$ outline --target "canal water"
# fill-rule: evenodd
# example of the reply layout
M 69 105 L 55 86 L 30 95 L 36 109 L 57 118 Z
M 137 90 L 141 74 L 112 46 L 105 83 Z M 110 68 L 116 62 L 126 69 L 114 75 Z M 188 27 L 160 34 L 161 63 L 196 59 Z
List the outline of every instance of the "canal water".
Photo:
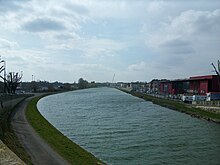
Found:
M 132 96 L 113 88 L 92 88 L 48 96 L 40 100 L 37 105 L 40 112 L 43 116 L 59 130 L 70 139 L 78 144 L 105 162 L 110 165 L 129 165 L 168 164 L 220 164 L 220 125 L 200 119 L 162 107 Z

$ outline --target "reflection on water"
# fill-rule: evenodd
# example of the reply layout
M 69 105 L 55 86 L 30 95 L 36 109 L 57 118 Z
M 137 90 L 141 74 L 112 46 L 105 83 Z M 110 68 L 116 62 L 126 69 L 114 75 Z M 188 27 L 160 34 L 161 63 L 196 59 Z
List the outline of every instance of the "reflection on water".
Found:
M 193 118 L 188 115 L 167 109 L 127 94 L 112 88 L 94 88 L 53 95 L 41 99 L 38 104 L 38 108 L 44 117 L 69 138 L 108 164 L 120 165 L 153 164 L 216 164 L 220 163 L 220 159 L 219 155 L 220 151 L 220 125 L 206 121 L 201 119 Z

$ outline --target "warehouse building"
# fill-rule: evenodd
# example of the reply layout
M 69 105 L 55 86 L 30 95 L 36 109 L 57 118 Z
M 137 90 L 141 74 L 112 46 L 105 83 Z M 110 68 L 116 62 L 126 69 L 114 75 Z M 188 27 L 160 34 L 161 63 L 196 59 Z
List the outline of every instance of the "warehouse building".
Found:
M 160 94 L 165 95 L 176 95 L 181 94 L 200 95 L 205 95 L 210 92 L 220 92 L 220 88 L 218 76 L 216 75 L 208 75 L 206 76 L 199 76 L 191 77 L 188 79 L 180 79 L 176 80 L 164 81 L 160 82 Z

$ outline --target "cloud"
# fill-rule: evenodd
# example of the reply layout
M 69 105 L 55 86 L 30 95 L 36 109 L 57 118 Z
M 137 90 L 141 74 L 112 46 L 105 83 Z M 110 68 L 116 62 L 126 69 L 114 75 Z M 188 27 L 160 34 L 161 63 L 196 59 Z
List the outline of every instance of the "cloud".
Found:
M 143 61 L 140 62 L 135 64 L 133 64 L 129 65 L 128 68 L 129 71 L 145 71 L 147 67 L 147 64 Z
M 56 80 L 57 76 L 61 80 L 67 81 L 81 77 L 92 79 L 105 80 L 111 80 L 114 73 L 124 80 L 148 80 L 152 78 L 160 78 L 185 77 L 185 75 L 198 74 L 205 74 L 211 70 L 210 63 L 219 59 L 220 31 L 220 10 L 216 10 L 220 4 L 218 1 L 208 2 L 204 0 L 199 0 L 199 6 L 197 2 L 190 2 L 182 0 L 177 2 L 164 0 L 142 0 L 138 1 L 134 0 L 110 0 L 106 1 L 94 0 L 83 0 L 66 1 L 50 0 L 46 1 L 32 0 L 15 0 L 7 1 L 0 0 L 0 36 L 5 39 L 0 39 L 0 53 L 8 62 L 8 67 L 14 70 L 24 70 L 24 75 L 30 78 L 33 73 L 44 79 L 52 79 Z
M 60 43 L 60 41 L 57 43 L 49 45 L 46 46 L 47 49 L 60 50 L 75 50 L 80 51 L 82 56 L 86 58 L 98 58 L 98 59 L 110 56 L 115 56 L 119 54 L 117 53 L 121 50 L 126 48 L 126 46 L 122 43 L 121 42 L 108 39 L 100 38 L 91 38 L 93 39 L 80 38 L 70 39 L 68 40 L 68 36 L 66 36 L 67 38 L 63 43 Z M 64 38 L 66 37 L 64 36 L 63 36 Z
M 54 53 L 52 57 L 51 54 L 44 50 L 19 49 L 15 50 L 9 50 L 5 52 L 0 53 L 2 57 L 7 63 L 7 72 L 14 71 L 18 72 L 23 71 L 23 82 L 31 79 L 32 75 L 36 76 L 36 79 L 39 79 L 48 81 L 52 81 L 59 80 L 63 82 L 70 82 L 77 81 L 81 77 L 82 77 L 88 80 L 103 81 L 110 79 L 110 78 L 115 71 L 112 69 L 100 63 L 90 62 L 91 61 L 85 62 L 81 61 L 77 63 L 72 55 L 65 56 L 65 60 L 62 56 Z
M 84 5 L 75 3 L 71 2 L 73 3 L 68 2 L 70 3 L 65 4 L 64 7 L 65 8 L 70 10 L 71 11 L 75 12 L 79 14 L 88 14 L 89 12 L 88 7 L 87 9 Z
M 24 60 L 26 59 L 19 56 L 18 56 L 14 55 L 16 56 L 12 55 L 13 56 L 10 55 L 3 58 L 8 62 L 9 62 L 9 65 L 14 65 L 22 67 L 18 70 L 21 70 L 23 66 L 28 66 L 29 64 L 30 63 L 26 60 Z
M 153 1 L 149 2 L 149 3 L 147 7 L 147 11 L 150 13 L 155 12 L 153 13 L 158 12 L 162 12 L 160 11 L 165 9 L 163 8 L 167 6 L 167 5 L 164 1 L 160 0 L 156 0 L 158 1 Z
M 220 36 L 220 9 L 212 11 L 200 11 L 190 10 L 182 12 L 180 15 L 174 17 L 168 22 L 163 22 L 163 26 L 155 31 L 148 31 L 148 36 L 147 34 L 146 41 L 147 47 L 157 52 L 157 56 L 158 62 L 162 65 L 166 66 L 170 66 L 170 71 L 174 67 L 181 68 L 179 72 L 191 74 L 192 70 L 195 72 L 199 72 L 199 70 L 195 70 L 195 66 L 201 65 L 202 66 L 207 66 L 199 69 L 203 71 L 209 67 L 209 63 L 218 59 L 219 57 L 219 48 L 220 40 L 218 36 Z
M 14 50 L 7 50 L 9 51 L 2 54 L 3 57 L 9 62 L 7 63 L 15 62 L 16 64 L 16 59 L 22 59 L 22 60 L 27 62 L 31 66 L 35 66 L 40 65 L 48 61 L 49 61 L 50 57 L 49 57 L 48 53 L 45 52 L 40 50 L 24 49 L 18 49 Z M 23 65 L 22 67 L 24 67 Z
M 127 19 L 129 20 L 136 19 L 137 17 L 142 18 L 146 16 L 142 13 L 146 10 L 146 7 L 149 3 L 149 1 L 141 0 L 138 1 L 134 0 L 112 0 L 106 1 L 95 0 L 91 1 L 83 1 L 81 2 L 87 6 L 89 10 L 89 14 L 92 18 L 97 19 Z
M 198 75 L 211 74 L 211 68 L 210 63 L 219 60 L 220 30 L 220 9 L 211 11 L 204 11 L 192 10 L 182 11 L 177 15 L 168 15 L 169 19 L 161 19 L 157 28 L 142 28 L 144 29 L 143 33 L 146 34 L 146 44 L 147 48 L 151 50 L 155 55 L 151 62 L 152 62 L 151 69 L 153 73 L 157 73 L 155 77 L 164 78 L 182 78 L 187 77 L 193 75 Z M 145 24 L 146 27 L 149 25 Z
M 69 48 L 67 40 L 71 40 L 80 39 L 79 35 L 81 26 L 80 24 L 87 19 L 87 9 L 85 5 L 83 5 L 79 2 L 71 2 L 49 1 L 36 1 L 34 0 L 25 2 L 23 1 L 19 4 L 17 0 L 13 0 L 13 3 L 7 3 L 7 6 L 12 7 L 14 4 L 19 5 L 22 10 L 12 10 L 8 13 L 4 13 L 0 15 L 0 22 L 4 22 L 4 24 L 0 24 L 1 31 L 15 32 L 16 36 L 18 34 L 22 36 L 25 33 L 26 37 L 28 35 L 34 35 L 35 38 L 40 37 L 39 41 L 40 40 L 47 44 L 44 45 L 63 45 L 67 43 L 67 46 L 61 46 L 64 47 Z M 30 32 L 33 34 L 30 34 L 25 32 Z
M 147 33 L 149 34 L 147 37 L 146 42 L 148 46 L 162 52 L 182 54 L 191 53 L 194 51 L 194 44 L 203 42 L 205 38 L 205 40 L 213 38 L 213 37 L 217 39 L 218 34 L 220 34 L 220 10 L 216 10 L 212 12 L 206 11 L 198 11 L 191 10 L 182 12 L 179 16 L 175 17 L 169 22 L 164 24 L 159 30 L 153 32 Z
M 16 9 L 15 10 L 17 9 L 17 5 L 13 3 L 10 1 L 0 0 L 0 13 L 7 12 L 8 11 Z
M 83 73 L 84 75 L 88 73 L 100 73 L 112 71 L 113 70 L 101 64 L 91 63 L 80 63 L 76 64 L 70 64 L 68 65 L 69 67 L 65 69 L 71 70 L 75 70 L 75 71 Z
M 79 36 L 75 33 L 60 33 L 56 35 L 55 34 L 54 38 L 59 41 L 61 40 L 65 41 L 69 40 L 68 41 L 72 39 L 79 39 Z
M 77 33 L 73 32 L 63 31 L 65 32 L 60 32 L 53 34 L 48 34 L 48 32 L 44 38 L 50 41 L 47 43 L 49 44 L 45 45 L 46 50 L 47 49 L 52 50 L 67 50 L 80 49 L 81 51 L 80 44 L 82 41 L 83 43 L 83 38 L 80 37 Z
M 116 71 L 113 69 L 108 67 L 101 64 L 89 63 L 83 63 L 79 64 L 75 64 L 70 66 L 69 68 L 71 71 L 72 72 L 74 70 L 76 72 L 74 76 L 76 80 L 81 77 L 82 77 L 88 80 L 102 81 L 106 81 L 111 79 L 114 72 Z M 100 76 L 97 76 L 98 75 Z
M 123 43 L 116 41 L 108 39 L 103 39 L 93 38 L 95 39 L 90 39 L 85 41 L 85 45 L 83 47 L 84 56 L 89 57 L 98 57 L 98 58 L 106 56 L 115 56 L 119 50 L 121 50 L 125 48 L 125 45 Z
M 2 60 L 3 58 L 6 62 L 7 66 L 7 72 L 18 72 L 23 71 L 24 75 L 23 77 L 23 81 L 30 80 L 32 74 L 40 76 L 43 72 L 42 72 L 44 69 L 45 71 L 48 66 L 47 62 L 50 61 L 52 61 L 53 58 L 49 56 L 49 54 L 44 51 L 40 50 L 22 49 L 17 49 L 15 50 L 11 49 L 13 50 L 1 51 L 0 52 L 1 56 L 2 54 Z M 50 71 L 53 72 L 53 70 Z
M 56 31 L 61 31 L 66 29 L 64 25 L 63 26 L 62 22 L 59 22 L 55 20 L 53 20 L 49 18 L 40 18 L 36 19 L 32 21 L 28 22 L 23 25 L 23 29 L 30 32 L 39 32 Z
M 168 53 L 175 54 L 189 54 L 194 52 L 194 50 L 190 42 L 190 41 L 185 40 L 181 38 L 170 38 L 172 39 L 163 40 L 165 41 L 161 42 L 160 47 L 162 49 L 166 52 Z
M 198 36 L 199 38 L 199 36 L 203 37 L 207 35 L 209 36 L 217 33 L 218 35 L 220 32 L 220 9 L 216 9 L 218 10 L 210 11 L 200 11 L 190 10 L 182 12 L 180 15 L 174 18 L 173 18 L 171 22 L 165 25 L 166 32 L 170 33 L 168 35 L 172 33 L 177 36 L 177 35 L 190 39 L 193 37 Z
M 0 39 L 0 49 L 13 49 L 18 47 L 18 44 L 17 43 L 13 41 L 9 41 L 5 39 L 1 38 Z
M 10 1 L 6 0 L 0 0 L 0 13 L 10 12 L 18 10 L 21 8 L 21 4 L 20 6 L 21 1 L 17 0 L 8 0 Z M 22 0 L 22 3 L 26 1 L 29 1 L 27 0 Z

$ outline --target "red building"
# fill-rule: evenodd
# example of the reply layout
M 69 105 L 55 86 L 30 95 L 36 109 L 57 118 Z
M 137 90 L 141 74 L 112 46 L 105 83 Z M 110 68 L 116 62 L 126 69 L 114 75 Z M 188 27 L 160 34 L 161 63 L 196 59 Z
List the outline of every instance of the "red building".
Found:
M 166 81 L 161 81 L 160 84 L 160 94 L 166 95 L 171 94 L 172 94 L 172 81 L 168 80 L 164 80 Z
M 206 93 L 211 92 L 219 92 L 220 90 L 220 86 L 219 82 L 218 77 L 217 75 L 208 75 L 206 76 L 202 76 L 190 77 L 189 82 L 190 80 L 190 90 L 193 94 L 206 95 Z
M 170 95 L 185 94 L 189 94 L 194 95 L 192 94 L 202 95 L 206 95 L 206 93 L 211 92 L 220 92 L 220 89 L 218 77 L 217 75 L 210 75 L 206 76 L 201 76 L 191 77 L 188 79 L 184 79 L 168 81 L 162 81 L 160 84 L 160 93 L 165 95 L 172 94 Z
M 161 94 L 169 95 L 168 94 L 174 95 L 187 93 L 187 92 L 189 89 L 189 79 L 176 79 L 178 80 L 174 80 L 161 82 L 160 87 Z

